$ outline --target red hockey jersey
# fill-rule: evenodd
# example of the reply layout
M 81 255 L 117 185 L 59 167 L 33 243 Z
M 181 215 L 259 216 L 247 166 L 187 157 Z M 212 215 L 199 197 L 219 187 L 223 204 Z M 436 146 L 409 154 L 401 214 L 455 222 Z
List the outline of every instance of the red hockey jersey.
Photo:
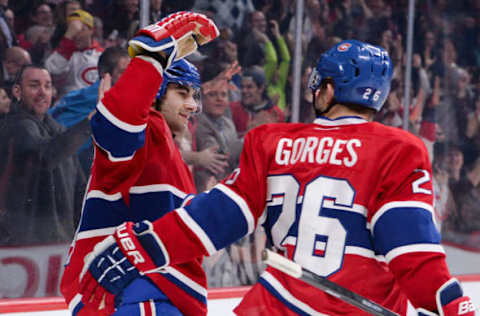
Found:
M 183 262 L 195 255 L 212 253 L 254 230 L 257 225 L 262 224 L 271 243 L 280 253 L 319 275 L 325 277 L 402 315 L 407 315 L 417 307 L 436 310 L 435 295 L 438 288 L 451 277 L 447 268 L 439 234 L 434 225 L 431 165 L 424 144 L 410 133 L 356 117 L 343 117 L 333 120 L 319 117 L 313 124 L 288 124 L 284 123 L 263 125 L 247 133 L 239 167 L 230 176 L 207 193 L 201 193 L 191 200 L 188 205 L 168 214 L 154 224 L 155 230 L 168 250 L 170 262 Z M 360 310 L 336 298 L 272 268 L 268 268 L 234 311 L 239 315 L 365 315 Z
M 162 81 L 162 74 L 151 64 L 139 58 L 134 58 L 118 81 L 97 105 L 97 112 L 92 119 L 92 127 L 95 143 L 95 156 L 80 222 L 69 256 L 61 282 L 61 290 L 73 315 L 96 315 L 85 308 L 78 293 L 79 276 L 84 264 L 84 258 L 93 248 L 95 244 L 114 232 L 115 227 L 126 221 L 154 220 L 180 206 L 186 197 L 195 191 L 192 176 L 173 140 L 171 132 L 162 115 L 150 107 Z M 199 257 L 168 268 L 166 272 L 149 274 L 150 280 L 186 315 L 206 315 L 206 281 Z

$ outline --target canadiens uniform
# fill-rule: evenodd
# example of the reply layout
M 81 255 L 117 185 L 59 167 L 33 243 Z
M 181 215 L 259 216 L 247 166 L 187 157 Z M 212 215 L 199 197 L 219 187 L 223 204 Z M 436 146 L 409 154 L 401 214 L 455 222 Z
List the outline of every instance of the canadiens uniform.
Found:
M 100 46 L 98 42 L 94 40 L 90 46 L 83 50 L 77 50 L 76 46 L 74 41 L 63 37 L 59 45 L 53 53 L 46 59 L 45 64 L 46 67 L 59 83 L 57 86 L 60 88 L 59 94 L 62 95 L 71 91 L 85 88 L 93 84 L 98 78 L 98 71 L 97 66 L 99 58 L 104 49 Z
M 200 193 L 185 206 L 169 213 L 154 223 L 155 230 L 168 251 L 170 263 L 183 262 L 194 256 L 211 254 L 254 230 L 256 226 L 262 224 L 271 242 L 280 253 L 319 275 L 325 277 L 402 315 L 415 314 L 414 306 L 436 311 L 435 294 L 438 288 L 451 278 L 445 262 L 445 255 L 440 243 L 440 236 L 435 227 L 433 213 L 432 174 L 427 152 L 422 142 L 410 133 L 356 117 L 341 117 L 334 120 L 321 117 L 311 124 L 269 124 L 261 126 L 247 133 L 239 167 L 227 178 L 207 193 Z M 269 267 L 235 310 L 238 315 L 362 315 L 366 313 L 350 305 L 279 271 Z
M 113 232 L 116 226 L 126 221 L 155 220 L 170 211 L 181 206 L 183 202 L 190 194 L 195 192 L 192 176 L 175 144 L 170 130 L 164 118 L 158 111 L 150 108 L 162 81 L 162 75 L 152 64 L 139 58 L 134 58 L 118 81 L 105 95 L 97 107 L 97 112 L 91 120 L 95 146 L 95 156 L 91 171 L 91 175 L 80 222 L 69 256 L 61 282 L 61 290 L 73 315 L 96 315 L 95 311 L 91 310 L 81 302 L 79 291 L 79 276 L 84 264 L 84 258 L 93 248 L 95 244 Z M 123 293 L 123 301 L 141 302 L 160 297 L 164 294 L 185 315 L 206 315 L 206 282 L 200 257 L 172 265 L 161 273 L 150 273 L 147 278 L 135 280 Z

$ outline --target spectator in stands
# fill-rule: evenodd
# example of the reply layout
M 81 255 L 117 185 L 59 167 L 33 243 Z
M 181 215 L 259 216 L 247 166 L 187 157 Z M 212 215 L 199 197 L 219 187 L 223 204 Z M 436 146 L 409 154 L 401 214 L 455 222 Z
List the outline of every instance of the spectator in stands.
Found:
M 403 83 L 396 79 L 392 79 L 391 86 L 389 94 L 384 106 L 381 111 L 377 113 L 376 120 L 386 125 L 391 126 L 397 127 L 401 128 L 403 124 L 403 104 L 402 106 L 403 98 Z
M 435 61 L 440 60 L 438 49 L 437 51 L 436 47 L 438 46 L 436 36 L 434 31 L 429 30 L 425 32 L 421 46 L 421 51 L 420 53 L 426 70 L 430 77 L 432 77 L 432 72 L 438 72 L 434 70 Z
M 29 27 L 25 33 L 22 41 L 20 41 L 20 46 L 27 50 L 30 54 L 32 58 L 32 62 L 38 64 L 43 64 L 45 60 L 51 53 L 51 38 L 53 30 L 52 28 L 41 25 L 34 25 Z
M 456 116 L 456 123 L 458 127 L 458 137 L 457 144 L 462 146 L 465 162 L 468 167 L 475 160 L 478 155 L 478 151 L 476 149 L 474 144 L 468 136 L 467 134 L 468 120 L 469 114 L 475 112 L 475 95 L 471 85 L 471 76 L 465 69 L 459 68 L 454 79 L 456 83 L 453 88 L 454 88 L 452 99 L 452 107 L 454 108 Z
M 139 20 L 139 0 L 119 0 L 111 3 L 111 4 L 103 18 L 105 32 L 110 35 L 115 29 L 118 33 L 118 36 L 123 39 L 128 39 L 128 33 L 132 23 Z
M 53 77 L 55 86 L 60 96 L 70 91 L 86 87 L 94 83 L 98 78 L 97 65 L 100 54 L 103 50 L 96 41 L 93 40 L 93 16 L 88 12 L 81 10 L 77 10 L 70 14 L 67 19 L 68 27 L 59 45 L 51 55 L 46 60 L 45 65 Z
M 77 158 L 74 154 L 90 135 L 89 119 L 87 118 L 69 129 L 66 129 L 55 121 L 47 112 L 52 100 L 52 82 L 49 72 L 40 66 L 26 65 L 20 71 L 18 79 L 13 87 L 13 94 L 18 104 L 17 110 L 8 114 L 3 139 L 12 140 L 13 165 L 8 179 L 6 199 L 6 226 L 9 230 L 8 235 L 11 239 L 1 241 L 1 244 L 19 245 L 66 242 L 72 239 L 79 216 L 83 191 L 86 183 Z
M 15 16 L 14 12 L 10 8 L 6 8 L 4 12 L 4 18 L 8 26 L 11 30 L 14 30 L 15 20 Z
M 11 93 L 11 87 L 12 87 L 17 74 L 23 65 L 32 63 L 30 55 L 27 51 L 22 48 L 17 46 L 12 46 L 14 47 L 7 48 L 5 52 L 5 57 L 2 62 L 2 66 L 0 69 L 0 81 L 2 86 L 4 86 L 9 94 Z
M 458 146 L 454 144 L 449 144 L 447 161 L 449 174 L 449 185 L 453 195 L 456 205 L 456 212 L 449 215 L 445 223 L 446 229 L 455 232 L 454 236 L 449 235 L 449 238 L 455 238 L 457 242 L 470 246 L 475 245 L 478 247 L 478 239 L 480 232 L 480 213 L 477 206 L 480 205 L 480 161 L 478 160 L 472 167 L 467 169 L 464 165 L 464 159 L 462 149 Z
M 230 106 L 232 113 L 232 117 L 239 135 L 241 137 L 251 128 L 267 123 L 278 122 L 284 121 L 284 114 L 272 101 L 267 95 L 266 88 L 265 74 L 263 68 L 259 66 L 254 66 L 244 71 L 242 75 L 241 88 L 242 99 L 241 102 L 232 102 Z
M 11 142 L 6 140 L 3 136 L 6 129 L 6 115 L 10 112 L 11 100 L 8 95 L 4 88 L 0 88 L 0 136 L 2 140 L 0 143 L 0 241 L 10 239 L 9 234 L 7 229 L 5 226 L 6 202 L 5 200 L 8 181 L 10 170 L 9 166 L 11 165 L 12 157 L 10 152 L 10 148 Z
M 52 37 L 51 42 L 52 48 L 56 48 L 60 43 L 67 29 L 67 17 L 75 11 L 82 9 L 80 1 L 76 0 L 65 0 L 56 6 L 54 16 L 55 29 Z
M 73 126 L 86 118 L 96 107 L 98 99 L 98 91 L 100 80 L 97 80 L 95 83 L 88 87 L 72 91 L 63 96 L 56 105 L 48 111 L 56 121 L 67 127 Z M 127 66 L 130 60 L 128 53 L 125 48 L 117 47 L 110 47 L 105 50 L 99 58 L 98 67 L 99 77 L 103 78 L 107 73 L 111 75 L 112 85 L 114 85 Z M 91 139 L 88 139 L 84 145 L 79 149 L 78 156 L 83 171 L 86 175 L 90 175 L 90 169 L 93 158 L 93 145 Z
M 241 71 L 241 67 L 237 65 L 239 65 L 238 55 L 238 51 L 237 46 L 232 40 L 224 38 L 219 38 L 211 45 L 212 49 L 205 63 L 209 65 L 218 65 L 224 70 L 234 65 L 238 66 Z M 229 80 L 235 85 L 230 85 L 229 94 L 229 101 L 239 101 L 241 98 L 240 90 L 241 82 L 241 75 L 235 72 Z M 205 71 L 209 71 L 208 67 Z M 204 67 L 200 67 L 203 69 Z
M 456 207 L 455 200 L 449 185 L 448 155 L 448 151 L 444 143 L 438 141 L 433 147 L 433 157 L 432 168 L 433 182 L 434 204 L 435 205 L 434 212 L 436 221 L 435 222 L 437 228 L 441 233 L 443 230 L 443 224 L 451 214 L 456 214 Z
M 480 153 L 480 95 L 477 94 L 475 99 L 474 106 L 474 110 L 467 114 L 467 126 L 465 131 L 468 142 L 473 148 L 475 152 Z
M 208 81 L 202 84 L 202 96 L 203 111 L 198 116 L 195 134 L 196 136 L 196 145 L 198 152 L 209 148 L 223 155 L 228 159 L 221 169 L 214 168 L 202 169 L 196 170 L 194 175 L 198 193 L 210 189 L 207 184 L 212 176 L 216 179 L 214 183 L 224 178 L 236 168 L 239 156 L 243 143 L 239 138 L 234 124 L 232 120 L 227 114 L 227 110 L 229 107 L 229 81 L 220 75 L 212 79 L 203 74 L 204 81 Z M 208 68 L 214 67 L 212 66 L 207 65 Z
M 233 121 L 228 117 L 227 112 L 229 104 L 228 92 L 231 78 L 231 69 L 227 69 L 211 80 L 208 74 L 203 75 L 204 80 L 208 80 L 202 85 L 203 99 L 203 112 L 199 115 L 196 130 L 197 149 L 199 150 L 216 147 L 218 152 L 228 156 L 228 165 L 223 172 L 213 172 L 206 170 L 197 170 L 194 175 L 198 191 L 209 190 L 220 180 L 236 168 L 243 142 L 238 136 Z M 207 275 L 207 282 L 210 287 L 251 285 L 256 281 L 264 268 L 260 254 L 265 247 L 266 237 L 262 229 L 257 229 L 254 233 L 232 244 L 210 257 L 205 258 L 203 266 Z M 206 64 L 206 70 L 216 67 L 212 64 Z
M 162 11 L 162 6 L 163 0 L 151 0 L 150 3 L 150 23 L 153 23 L 160 20 L 164 17 L 165 17 L 165 13 L 166 12 Z
M 289 73 L 290 65 L 290 54 L 286 43 L 283 37 L 280 33 L 278 22 L 271 19 L 270 24 L 271 32 L 273 35 L 277 49 L 275 49 L 275 45 L 270 41 L 267 41 L 265 45 L 265 63 L 264 67 L 265 71 L 267 86 L 267 94 L 278 106 L 283 111 L 285 111 L 287 106 L 286 91 L 285 91 Z
M 53 13 L 51 8 L 48 4 L 44 3 L 41 3 L 34 9 L 31 15 L 31 20 L 33 24 L 40 25 L 48 27 L 53 27 Z
M 0 120 L 2 120 L 4 119 L 6 114 L 10 112 L 11 102 L 11 100 L 5 88 L 1 87 L 0 88 Z
M 270 41 L 267 34 L 267 22 L 264 13 L 260 11 L 254 11 L 249 14 L 246 24 L 247 31 L 239 33 L 236 41 L 238 46 L 239 60 L 242 67 L 246 68 L 255 65 L 259 65 L 263 67 L 265 62 L 265 44 Z
M 314 112 L 313 103 L 313 95 L 310 88 L 308 88 L 308 80 L 310 76 L 312 70 L 312 66 L 307 66 L 302 73 L 301 90 L 301 96 L 299 114 L 299 122 L 309 123 L 313 122 L 316 117 Z
M 40 47 L 35 47 L 36 54 L 40 54 L 40 49 L 45 47 L 45 41 L 49 41 L 54 29 L 52 8 L 45 2 L 35 5 L 29 16 L 29 23 L 24 33 L 18 35 L 18 42 L 21 47 L 27 50 L 31 53 L 33 61 L 36 63 L 41 63 L 37 58 L 33 58 L 33 54 L 31 48 L 38 45 Z M 38 42 L 43 42 L 40 46 Z
M 236 34 L 240 33 L 246 25 L 243 24 L 248 14 L 255 10 L 251 0 L 232 0 L 228 1 L 220 0 L 197 0 L 194 5 L 193 10 L 200 11 L 208 11 L 213 13 L 213 18 L 218 28 L 221 29 L 228 27 Z
M 6 8 L 7 10 L 8 0 L 0 0 L 0 57 L 2 60 L 5 56 L 5 50 L 10 47 L 17 45 L 17 38 L 13 29 L 11 25 L 7 21 L 5 14 Z
M 93 37 L 94 41 L 98 42 L 101 47 L 107 48 L 105 45 L 105 41 L 103 27 L 103 22 L 100 17 L 95 16 L 94 19 L 94 28 Z
M 162 5 L 163 1 L 161 0 L 150 0 L 149 13 L 150 11 L 149 22 L 150 23 L 154 23 L 160 20 L 164 17 L 166 16 L 165 10 L 163 10 Z M 130 24 L 128 26 L 127 32 L 126 39 L 133 37 L 139 29 L 140 27 L 139 28 L 140 23 L 138 13 L 134 13 L 133 16 L 137 16 L 137 19 L 133 20 L 134 21 L 130 20 Z M 133 12 L 133 7 L 132 5 L 131 9 Z

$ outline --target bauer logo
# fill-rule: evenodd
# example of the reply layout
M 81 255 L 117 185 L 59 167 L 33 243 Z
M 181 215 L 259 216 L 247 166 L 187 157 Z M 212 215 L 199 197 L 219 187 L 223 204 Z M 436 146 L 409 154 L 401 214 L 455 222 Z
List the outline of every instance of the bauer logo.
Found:
M 338 51 L 343 52 L 344 52 L 348 51 L 351 46 L 351 44 L 349 43 L 344 43 L 340 45 L 337 48 Z

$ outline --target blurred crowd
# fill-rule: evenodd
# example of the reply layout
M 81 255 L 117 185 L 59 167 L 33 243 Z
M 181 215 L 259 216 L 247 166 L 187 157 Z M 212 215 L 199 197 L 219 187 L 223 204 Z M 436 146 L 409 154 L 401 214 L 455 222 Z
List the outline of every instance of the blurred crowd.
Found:
M 99 79 L 108 72 L 114 84 L 128 64 L 127 43 L 139 28 L 139 0 L 0 0 L 0 247 L 71 242 L 78 221 L 83 195 L 93 156 L 89 118 L 97 103 Z M 406 123 L 410 131 L 421 138 L 429 151 L 433 166 L 436 220 L 445 240 L 480 249 L 480 14 L 480 0 L 429 0 L 417 2 L 415 13 L 410 100 L 405 100 L 405 76 L 408 0 L 305 0 L 302 39 L 302 89 L 300 105 L 300 122 L 314 121 L 311 93 L 305 85 L 310 72 L 322 51 L 343 39 L 353 38 L 384 47 L 389 52 L 394 64 L 394 79 L 388 100 L 376 120 L 401 129 Z M 202 80 L 202 113 L 194 117 L 185 135 L 176 135 L 176 140 L 186 162 L 192 167 L 198 192 L 207 190 L 233 171 L 237 164 L 244 134 L 250 129 L 265 123 L 290 121 L 291 115 L 293 74 L 292 67 L 295 27 L 296 0 L 150 0 L 150 24 L 178 10 L 190 10 L 203 13 L 214 19 L 221 33 L 220 38 L 186 58 L 198 67 Z M 263 268 L 259 256 L 267 241 L 263 231 L 258 231 L 207 259 L 205 265 L 211 286 L 231 286 L 252 284 Z

